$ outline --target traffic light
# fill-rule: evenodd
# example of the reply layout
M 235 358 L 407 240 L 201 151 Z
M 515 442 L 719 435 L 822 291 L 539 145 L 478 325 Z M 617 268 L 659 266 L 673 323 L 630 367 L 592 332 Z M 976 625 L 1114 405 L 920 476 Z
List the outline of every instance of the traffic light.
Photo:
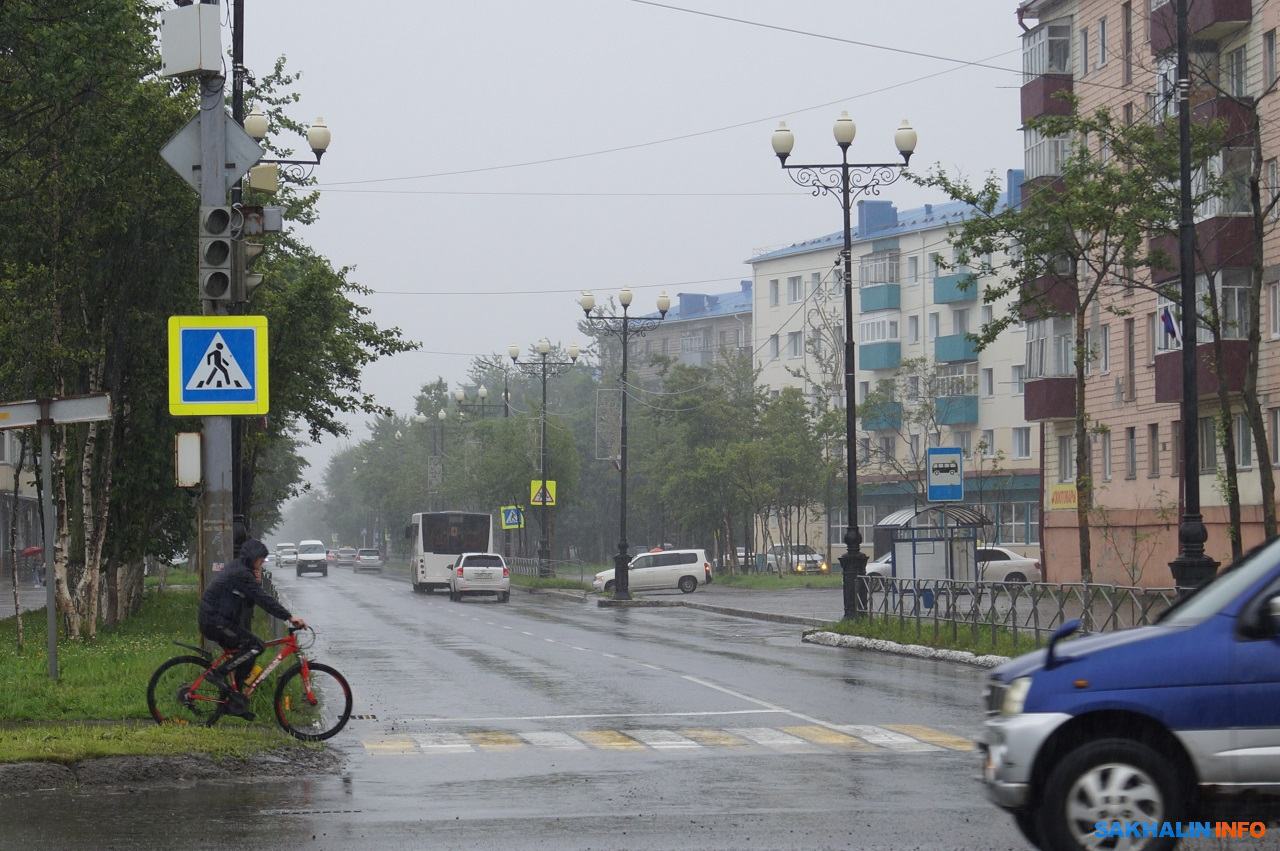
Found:
M 229 300 L 232 296 L 232 210 L 231 206 L 205 205 L 200 208 L 200 249 L 199 274 L 201 298 L 214 301 Z
M 238 209 L 240 216 L 239 226 L 233 229 L 234 249 L 233 301 L 243 303 L 248 301 L 256 287 L 262 283 L 263 275 L 251 272 L 252 266 L 265 250 L 265 244 L 248 241 L 247 237 L 265 235 L 265 218 L 264 209 L 260 206 L 241 205 Z

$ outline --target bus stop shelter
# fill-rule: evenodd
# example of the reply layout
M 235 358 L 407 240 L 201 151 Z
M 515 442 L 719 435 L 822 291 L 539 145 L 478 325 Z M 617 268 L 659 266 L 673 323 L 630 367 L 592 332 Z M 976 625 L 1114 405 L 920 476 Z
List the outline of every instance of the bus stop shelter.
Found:
M 980 511 L 951 503 L 937 503 L 905 509 L 889 514 L 877 523 L 877 527 L 889 529 L 892 552 L 890 563 L 892 576 L 897 579 L 976 581 L 977 545 L 983 530 L 992 523 Z

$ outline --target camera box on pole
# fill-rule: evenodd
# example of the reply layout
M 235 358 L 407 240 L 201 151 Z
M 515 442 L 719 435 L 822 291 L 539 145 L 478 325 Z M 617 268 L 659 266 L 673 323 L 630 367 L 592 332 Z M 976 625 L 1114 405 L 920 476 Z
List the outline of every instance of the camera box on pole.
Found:
M 221 5 L 196 3 L 163 10 L 161 18 L 161 76 L 181 76 L 222 71 L 225 60 L 222 44 Z

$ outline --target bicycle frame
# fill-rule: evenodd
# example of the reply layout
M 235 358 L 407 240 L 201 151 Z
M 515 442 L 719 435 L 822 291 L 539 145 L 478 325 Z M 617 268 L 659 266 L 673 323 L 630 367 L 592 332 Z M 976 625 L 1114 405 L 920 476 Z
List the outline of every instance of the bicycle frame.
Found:
M 303 668 L 303 680 L 306 685 L 308 699 L 312 699 L 308 663 L 298 644 L 296 636 L 291 633 L 282 638 L 265 642 L 265 647 L 283 646 L 276 656 L 258 675 L 250 684 L 240 684 L 240 692 L 246 697 L 252 694 L 256 689 L 280 664 L 291 656 L 297 656 Z M 238 649 L 229 649 L 222 652 L 191 685 L 193 689 L 198 688 L 213 669 L 234 655 Z M 192 694 L 192 699 L 226 702 L 220 700 Z M 201 651 L 203 655 L 210 655 L 205 651 Z

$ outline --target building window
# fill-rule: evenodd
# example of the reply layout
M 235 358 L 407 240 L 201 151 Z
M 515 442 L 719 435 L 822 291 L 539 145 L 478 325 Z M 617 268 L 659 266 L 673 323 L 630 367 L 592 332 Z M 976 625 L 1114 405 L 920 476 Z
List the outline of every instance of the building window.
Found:
M 907 258 L 907 265 L 906 282 L 910 285 L 915 285 L 919 283 L 919 256 L 912 255 Z
M 970 310 L 966 308 L 956 309 L 952 310 L 953 328 L 953 334 L 968 334 L 970 330 Z
M 1251 433 L 1247 416 L 1243 412 L 1234 416 L 1234 432 L 1236 459 L 1236 466 L 1240 469 L 1248 469 L 1253 467 Z
M 859 259 L 858 273 L 860 286 L 873 286 L 898 283 L 899 252 L 895 250 L 875 252 L 864 256 Z
M 1058 436 L 1058 482 L 1063 483 L 1071 482 L 1075 480 L 1074 460 L 1075 456 L 1074 447 L 1074 438 L 1070 436 Z
M 1222 335 L 1223 339 L 1247 339 L 1249 324 L 1249 309 L 1250 271 L 1245 269 L 1227 269 L 1221 271 L 1217 283 L 1220 302 L 1219 310 Z M 1204 276 L 1197 276 L 1197 300 L 1206 298 L 1208 293 L 1208 279 Z M 1198 324 L 1197 335 L 1199 344 L 1212 342 L 1212 334 L 1209 329 Z
M 1160 295 L 1157 299 L 1157 310 L 1152 319 L 1152 330 L 1156 353 L 1181 349 L 1179 336 L 1181 324 L 1180 312 L 1176 303 Z
M 1272 408 L 1268 410 L 1270 442 L 1270 454 L 1273 467 L 1280 467 L 1280 408 Z
M 990 397 L 994 396 L 994 369 L 990 368 L 983 368 L 980 374 L 981 386 L 981 395 L 985 397 Z
M 1099 19 L 1097 24 L 1098 34 L 1098 53 L 1096 64 L 1098 68 L 1104 67 L 1108 61 L 1108 38 L 1107 19 L 1104 17 Z
M 1071 19 L 1066 18 L 1056 20 L 1040 26 L 1023 35 L 1023 84 L 1028 83 L 1045 74 L 1071 74 Z
M 913 433 L 908 436 L 910 459 L 911 463 L 915 464 L 921 460 L 920 445 L 920 435 Z
M 986 429 L 981 432 L 980 445 L 982 458 L 993 458 L 996 456 L 994 430 L 990 429 Z
M 769 306 L 774 307 L 779 306 L 779 280 L 773 279 L 769 281 L 768 292 Z
M 1273 339 L 1280 338 L 1280 283 L 1272 282 L 1266 286 L 1269 312 L 1270 336 Z
M 969 458 L 972 450 L 972 433 L 967 430 L 962 431 L 953 431 L 953 445 L 961 449 L 962 455 Z
M 1123 82 L 1127 84 L 1133 81 L 1133 36 L 1132 5 L 1129 1 L 1122 5 L 1122 46 L 1124 65 L 1124 71 Z M 1132 104 L 1126 104 L 1128 119 L 1127 123 L 1132 124 Z
M 1081 27 L 1078 34 L 1079 57 L 1080 61 L 1079 68 L 1079 76 L 1082 77 L 1086 76 L 1090 67 L 1089 40 L 1089 31 L 1087 27 Z
M 1132 479 L 1137 477 L 1137 456 L 1136 427 L 1132 427 L 1125 428 L 1125 448 L 1126 470 L 1126 478 Z
M 1013 457 L 1016 459 L 1029 459 L 1031 456 L 1031 427 L 1016 427 L 1012 429 L 1012 439 Z
M 1171 423 L 1170 433 L 1172 437 L 1171 444 L 1173 450 L 1171 454 L 1172 462 L 1172 475 L 1177 476 L 1181 474 L 1182 464 L 1182 430 L 1180 421 L 1175 421 Z
M 1101 373 L 1109 373 L 1110 369 L 1109 349 L 1110 347 L 1110 330 L 1109 325 L 1102 325 L 1099 330 L 1098 359 Z
M 984 328 L 991 325 L 993 321 L 994 315 L 993 307 L 990 305 L 983 305 L 981 308 L 981 324 Z
M 1201 417 L 1199 421 L 1199 455 L 1200 469 L 1202 473 L 1217 471 L 1217 435 L 1214 417 Z
M 768 349 L 770 358 L 776 360 L 779 355 L 779 336 L 776 334 L 769 336 Z
M 858 403 L 860 404 L 865 403 L 870 391 L 870 382 L 866 381 L 861 381 L 858 385 Z
M 879 449 L 882 463 L 893 463 L 896 459 L 896 438 L 891 435 L 879 437 Z
M 1246 47 L 1242 46 L 1229 52 L 1226 59 L 1226 87 L 1227 93 L 1235 97 L 1243 97 L 1247 95 L 1248 88 L 1247 83 L 1247 60 Z
M 899 321 L 895 314 L 893 318 L 883 316 L 879 318 L 865 320 L 859 323 L 859 343 L 870 343 L 892 341 L 898 341 L 900 332 Z
M 1110 481 L 1112 477 L 1111 442 L 1111 435 L 1109 431 L 1105 431 L 1100 435 L 1101 451 L 1101 472 L 1103 481 Z
M 1125 387 L 1125 398 L 1131 402 L 1136 399 L 1136 324 L 1133 318 L 1125 318 L 1125 367 L 1126 373 L 1124 377 Z
M 788 304 L 798 303 L 804 299 L 804 294 L 801 276 L 792 276 L 787 279 L 787 284 Z
M 928 313 L 927 339 L 930 342 L 934 341 L 939 335 L 940 331 L 940 314 L 936 312 Z
M 1024 157 L 1025 181 L 1029 181 L 1042 177 L 1056 177 L 1061 175 L 1063 162 L 1068 152 L 1068 140 L 1066 136 L 1045 136 L 1040 130 L 1028 128 L 1023 131 L 1024 139 Z
M 907 335 L 908 343 L 914 344 L 919 342 L 920 335 L 919 332 L 919 317 L 915 315 L 909 315 L 907 319 L 908 331 Z
M 1026 377 L 1034 379 L 1038 378 L 1071 376 L 1075 374 L 1074 362 L 1075 352 L 1074 332 L 1075 333 L 1074 319 L 1070 317 L 1057 317 L 1050 319 L 1027 322 L 1026 350 L 1027 354 L 1027 370 Z
M 1160 473 L 1161 457 L 1162 456 L 1159 440 L 1159 428 L 1158 424 L 1148 424 L 1148 448 L 1149 452 L 1148 475 L 1152 477 L 1158 477 Z
M 803 345 L 802 332 L 796 331 L 787 333 L 787 344 L 788 356 L 791 358 L 797 358 L 803 356 Z
M 1025 365 L 1013 365 L 1011 368 L 1011 383 L 1013 387 L 1013 396 L 1022 396 L 1025 392 Z
M 1266 91 L 1277 79 L 1277 54 L 1275 30 L 1268 30 L 1263 36 L 1264 68 L 1264 78 L 1262 82 L 1262 89 Z
M 909 400 L 914 401 L 920 399 L 920 377 L 916 375 L 909 375 L 907 378 L 907 395 Z
M 811 295 L 819 295 L 822 290 L 822 277 L 820 272 L 811 272 L 810 285 L 809 291 Z

